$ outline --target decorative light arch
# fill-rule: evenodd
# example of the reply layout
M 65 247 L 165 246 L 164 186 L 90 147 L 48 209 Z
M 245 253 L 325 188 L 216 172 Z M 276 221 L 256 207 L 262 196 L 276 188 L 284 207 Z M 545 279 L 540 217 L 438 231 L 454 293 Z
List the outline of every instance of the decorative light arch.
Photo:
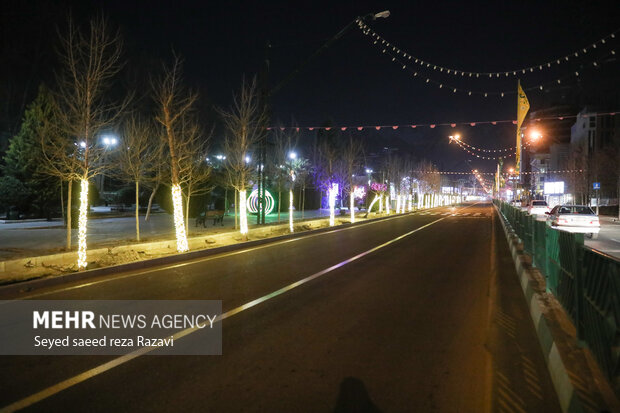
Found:
M 258 213 L 259 207 L 258 192 L 257 188 L 251 192 L 251 193 L 247 200 L 247 208 L 250 213 Z M 275 202 L 273 197 L 269 191 L 265 190 L 265 199 L 266 203 L 265 212 L 266 214 L 270 214 L 273 210 L 275 206 Z

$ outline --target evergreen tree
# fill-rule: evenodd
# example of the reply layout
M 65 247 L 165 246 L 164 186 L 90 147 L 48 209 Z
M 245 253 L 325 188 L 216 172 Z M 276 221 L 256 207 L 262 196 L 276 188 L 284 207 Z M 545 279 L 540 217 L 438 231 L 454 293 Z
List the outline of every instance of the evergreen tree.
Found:
M 22 186 L 11 185 L 16 190 L 12 192 L 13 204 L 25 212 L 35 213 L 39 216 L 51 217 L 53 203 L 58 201 L 58 188 L 59 182 L 44 174 L 40 167 L 43 161 L 41 146 L 41 137 L 44 121 L 52 116 L 52 105 L 50 95 L 45 87 L 41 86 L 37 97 L 27 108 L 18 134 L 12 137 L 9 142 L 9 147 L 4 157 L 3 174 L 7 177 L 11 177 L 21 182 Z M 17 192 L 18 188 L 22 188 L 21 193 Z

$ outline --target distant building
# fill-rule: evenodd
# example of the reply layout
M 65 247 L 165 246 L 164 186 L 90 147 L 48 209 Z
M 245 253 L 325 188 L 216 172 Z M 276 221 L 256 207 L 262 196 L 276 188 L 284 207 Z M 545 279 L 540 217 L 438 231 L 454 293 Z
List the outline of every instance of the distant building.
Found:
M 570 189 L 578 199 L 594 204 L 596 197 L 600 198 L 601 205 L 617 205 L 620 168 L 620 120 L 617 119 L 620 114 L 608 114 L 596 116 L 597 113 L 609 113 L 604 107 L 586 106 L 579 112 L 571 129 L 571 144 L 569 158 L 569 167 L 585 170 L 580 177 L 573 178 L 573 184 Z M 601 184 L 598 193 L 592 188 L 595 182 Z

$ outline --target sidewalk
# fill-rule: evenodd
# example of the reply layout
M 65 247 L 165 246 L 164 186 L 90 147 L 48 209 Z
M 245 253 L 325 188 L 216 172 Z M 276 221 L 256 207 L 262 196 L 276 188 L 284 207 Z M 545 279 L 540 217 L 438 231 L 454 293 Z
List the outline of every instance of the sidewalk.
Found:
M 39 255 L 63 251 L 66 240 L 66 233 L 63 222 L 59 220 L 43 221 L 23 221 L 0 224 L 0 260 Z M 135 241 L 135 216 L 106 218 L 98 216 L 89 219 L 87 240 L 89 249 L 98 247 L 115 246 L 121 241 L 127 242 Z M 166 213 L 151 214 L 149 221 L 144 221 L 144 215 L 140 215 L 140 226 L 141 242 L 162 240 L 174 238 L 175 234 L 173 216 Z M 234 213 L 225 217 L 222 225 L 213 226 L 213 220 L 206 220 L 207 227 L 196 227 L 194 218 L 189 219 L 188 236 L 212 235 L 230 231 L 234 228 Z M 310 219 L 329 216 L 329 209 L 304 211 L 304 219 Z M 266 216 L 266 223 L 274 224 L 278 222 L 277 212 Z M 248 215 L 248 221 L 250 228 L 256 226 L 256 215 Z M 280 214 L 280 223 L 288 223 L 288 212 Z M 302 211 L 294 211 L 294 218 L 296 222 L 301 220 Z M 72 244 L 77 245 L 77 230 L 73 230 Z

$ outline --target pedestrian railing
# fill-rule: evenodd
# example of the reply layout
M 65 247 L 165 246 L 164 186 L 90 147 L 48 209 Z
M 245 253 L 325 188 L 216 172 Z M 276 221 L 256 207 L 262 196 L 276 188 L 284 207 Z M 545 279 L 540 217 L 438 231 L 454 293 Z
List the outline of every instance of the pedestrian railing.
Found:
M 547 225 L 545 221 L 538 221 L 528 213 L 499 200 L 493 200 L 505 219 L 523 243 L 524 250 L 531 255 L 533 264 L 545 277 L 547 291 L 553 294 L 561 304 L 576 326 L 578 339 L 590 348 L 601 368 L 616 389 L 620 384 L 620 260 L 585 246 L 583 234 L 577 234 L 558 230 Z

